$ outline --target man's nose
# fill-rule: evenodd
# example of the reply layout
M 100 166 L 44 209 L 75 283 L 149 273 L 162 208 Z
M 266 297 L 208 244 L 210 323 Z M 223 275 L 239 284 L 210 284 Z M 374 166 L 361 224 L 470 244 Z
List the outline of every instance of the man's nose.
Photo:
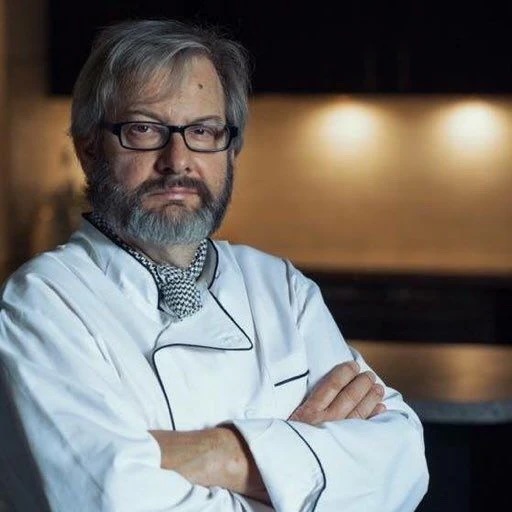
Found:
M 182 174 L 190 171 L 191 159 L 191 151 L 186 145 L 183 136 L 179 133 L 172 133 L 168 143 L 165 147 L 161 149 L 156 164 L 158 172 L 162 174 Z

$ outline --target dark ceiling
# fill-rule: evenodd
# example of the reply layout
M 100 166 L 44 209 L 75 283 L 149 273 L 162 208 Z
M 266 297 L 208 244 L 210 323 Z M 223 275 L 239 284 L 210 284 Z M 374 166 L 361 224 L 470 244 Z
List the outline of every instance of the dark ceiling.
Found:
M 512 58 L 509 32 L 512 25 L 512 11 L 508 3 L 488 2 L 445 2 L 439 5 L 435 2 L 393 1 L 370 2 L 358 1 L 273 2 L 232 0 L 184 1 L 154 0 L 139 1 L 91 0 L 84 2 L 71 2 L 67 0 L 50 0 L 48 45 L 50 66 L 49 91 L 54 94 L 70 94 L 80 67 L 86 58 L 94 34 L 102 26 L 125 18 L 170 18 L 219 25 L 248 48 L 254 64 L 253 83 L 255 93 L 272 92 L 449 93 L 512 93 Z

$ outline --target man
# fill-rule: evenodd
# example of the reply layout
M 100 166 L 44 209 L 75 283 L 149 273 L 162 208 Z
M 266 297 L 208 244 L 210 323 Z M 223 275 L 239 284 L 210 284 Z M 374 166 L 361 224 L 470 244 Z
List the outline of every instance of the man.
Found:
M 206 30 L 170 21 L 132 21 L 115 25 L 102 31 L 77 81 L 73 96 L 71 134 L 87 179 L 87 194 L 93 209 L 67 244 L 35 258 L 16 272 L 4 286 L 0 322 L 0 348 L 12 392 L 51 505 L 54 511 L 281 511 L 413 511 L 426 491 L 427 477 L 420 421 L 397 392 L 384 386 L 359 355 L 346 344 L 322 300 L 318 287 L 287 262 L 247 247 L 209 239 L 220 224 L 230 198 L 236 157 L 240 150 L 247 112 L 248 73 L 245 52 L 239 45 Z

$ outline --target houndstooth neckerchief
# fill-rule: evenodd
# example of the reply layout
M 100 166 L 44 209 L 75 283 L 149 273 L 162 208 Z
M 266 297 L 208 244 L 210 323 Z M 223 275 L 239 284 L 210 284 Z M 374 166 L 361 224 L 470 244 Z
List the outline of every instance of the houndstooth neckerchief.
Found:
M 175 316 L 180 320 L 195 313 L 202 308 L 201 293 L 195 284 L 203 269 L 207 252 L 207 239 L 201 242 L 190 265 L 184 269 L 167 264 L 158 264 L 122 240 L 101 216 L 93 212 L 85 216 L 94 226 L 132 256 L 148 270 L 154 279 L 159 292 L 159 308 Z

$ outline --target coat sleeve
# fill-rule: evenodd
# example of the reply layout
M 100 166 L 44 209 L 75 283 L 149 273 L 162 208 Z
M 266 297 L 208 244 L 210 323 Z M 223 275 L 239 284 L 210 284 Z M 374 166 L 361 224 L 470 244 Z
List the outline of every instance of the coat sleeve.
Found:
M 289 511 L 398 512 L 414 511 L 426 492 L 429 480 L 425 457 L 422 426 L 416 414 L 404 401 L 396 390 L 385 386 L 384 402 L 388 408 L 386 412 L 367 420 L 351 419 L 329 422 L 314 427 L 301 422 L 272 419 L 258 419 L 238 420 L 234 423 L 246 440 L 259 468 L 276 511 Z M 308 390 L 337 363 L 356 359 L 362 371 L 370 369 L 359 353 L 347 345 L 323 300 L 318 286 L 289 265 L 288 276 L 292 300 L 291 308 L 296 316 L 297 327 L 306 346 L 309 369 Z M 385 385 L 378 376 L 377 381 Z
M 224 512 L 269 510 L 264 506 L 221 488 L 209 488 L 193 485 L 177 473 L 160 468 L 160 449 L 137 410 L 126 396 L 114 369 L 102 356 L 94 338 L 55 287 L 38 276 L 30 275 L 9 282 L 3 293 L 0 312 L 0 357 L 8 388 L 16 407 L 33 456 L 40 472 L 44 489 L 53 512 L 111 512 L 128 511 L 132 512 L 197 511 Z

